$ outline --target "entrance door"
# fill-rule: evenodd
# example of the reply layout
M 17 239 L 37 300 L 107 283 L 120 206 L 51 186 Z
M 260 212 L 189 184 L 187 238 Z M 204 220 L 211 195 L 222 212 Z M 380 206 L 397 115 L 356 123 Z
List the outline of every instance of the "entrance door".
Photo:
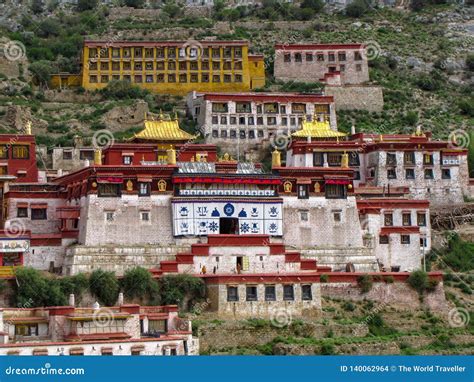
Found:
M 236 259 L 236 271 L 239 275 L 240 274 L 243 268 L 243 258 L 242 256 L 238 256 Z
M 228 218 L 224 217 L 226 218 L 220 218 L 220 228 L 219 233 L 222 234 L 238 234 L 238 218 Z

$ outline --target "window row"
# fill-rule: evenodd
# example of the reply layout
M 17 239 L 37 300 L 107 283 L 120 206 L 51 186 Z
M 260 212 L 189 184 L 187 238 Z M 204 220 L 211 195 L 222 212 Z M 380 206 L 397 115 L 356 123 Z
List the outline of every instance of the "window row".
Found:
M 281 104 L 277 102 L 270 102 L 272 103 L 256 104 L 255 109 L 257 114 L 287 114 L 290 109 L 287 105 Z M 225 102 L 212 102 L 212 113 L 229 113 L 229 103 Z M 305 103 L 291 103 L 291 114 L 307 114 L 309 105 Z M 235 107 L 237 113 L 252 113 L 252 102 L 236 102 Z M 319 115 L 328 115 L 330 112 L 330 104 L 314 104 L 314 114 Z M 307 115 L 308 120 L 311 120 L 312 115 Z
M 189 46 L 187 47 L 166 47 L 146 48 L 140 47 L 108 48 L 89 48 L 89 58 L 110 58 L 132 58 L 132 54 L 134 58 L 177 58 L 175 57 L 196 59 L 200 57 L 209 57 L 218 58 L 222 57 L 229 58 L 235 57 L 240 59 L 242 56 L 242 47 L 216 47 L 212 48 L 196 46 Z
M 31 210 L 30 217 L 31 215 L 31 220 L 46 220 L 47 218 L 47 208 L 38 208 L 32 207 Z M 29 213 L 29 211 L 28 207 L 17 207 L 17 217 L 20 218 L 28 218 L 29 216 L 28 211 Z
M 116 212 L 114 211 L 105 211 L 104 216 L 106 221 L 109 222 L 114 222 L 116 219 Z M 140 211 L 139 214 L 140 220 L 144 222 L 150 222 L 151 220 L 151 215 L 149 211 Z
M 412 226 L 412 216 L 410 212 L 404 212 L 406 213 L 402 213 L 402 225 L 405 226 Z M 426 218 L 426 213 L 424 212 L 418 212 L 417 215 L 417 226 L 424 227 L 425 227 L 427 223 Z M 393 226 L 394 224 L 393 213 L 385 213 L 384 216 L 384 226 Z
M 98 197 L 116 197 L 121 196 L 122 190 L 122 183 L 100 183 L 98 186 Z M 151 196 L 151 182 L 138 182 L 138 196 Z M 129 163 L 124 163 L 127 164 Z
M 219 130 L 212 130 L 212 138 L 221 138 L 225 139 L 228 138 L 233 139 L 237 139 L 238 136 L 240 140 L 241 139 L 245 139 L 248 137 L 249 139 L 262 138 L 264 137 L 264 131 L 262 130 L 249 130 L 248 132 L 245 130 L 240 130 L 237 137 L 237 130 L 230 130 L 229 132 L 226 130 L 220 130 L 220 134 L 219 135 Z
M 154 71 L 152 70 L 163 71 L 166 69 L 169 71 L 178 69 L 179 70 L 210 70 L 210 66 L 214 70 L 235 70 L 242 71 L 242 62 L 233 62 L 227 61 L 222 63 L 219 61 L 212 62 L 212 65 L 207 61 L 200 62 L 196 61 L 183 61 L 177 62 L 173 61 L 165 62 L 127 62 L 121 62 L 123 63 L 112 61 L 114 62 L 102 62 L 99 64 L 96 62 L 89 62 L 88 66 L 89 70 L 94 71 L 99 69 L 102 71 L 118 71 L 122 70 L 127 71 L 133 70 L 138 71 L 145 70 Z
M 347 52 L 328 52 L 327 54 L 323 52 L 311 53 L 303 53 L 297 52 L 295 53 L 284 53 L 284 62 L 304 62 L 302 61 L 311 62 L 315 61 L 318 62 L 326 62 L 324 61 L 332 62 L 336 62 L 336 57 L 338 61 L 347 61 Z M 354 51 L 354 61 L 361 61 L 363 58 L 361 51 Z
M 94 151 L 90 150 L 81 150 L 79 154 L 79 159 L 82 160 L 94 160 Z M 68 151 L 64 150 L 62 156 L 63 160 L 72 160 L 73 158 L 73 151 L 67 150 Z
M 295 301 L 295 285 L 283 285 L 283 301 Z M 266 285 L 264 291 L 264 301 L 277 301 L 276 290 L 276 285 Z M 252 285 L 250 286 L 246 286 L 246 301 L 258 301 L 258 290 L 257 286 Z M 237 286 L 227 286 L 227 302 L 234 302 L 239 301 L 239 295 Z M 304 301 L 309 301 L 313 299 L 312 293 L 312 289 L 310 284 L 306 285 L 301 285 L 301 299 Z
M 412 180 L 416 179 L 415 178 L 415 169 L 405 169 L 405 179 Z M 451 179 L 451 170 L 448 168 L 445 168 L 441 169 L 441 179 Z M 429 168 L 431 169 L 424 169 L 424 179 L 429 179 L 431 180 L 435 178 L 433 169 Z M 387 170 L 387 178 L 390 179 L 397 179 L 397 173 L 395 168 L 390 168 L 388 169 Z
M 241 116 L 238 117 L 234 116 L 226 117 L 228 116 L 223 116 L 219 117 L 214 115 L 211 118 L 211 123 L 214 125 L 237 125 L 235 124 L 242 125 L 273 125 L 273 126 L 277 125 L 277 117 L 266 117 L 265 119 L 261 116 L 253 117 L 255 116 L 247 116 L 249 117 Z M 280 124 L 282 126 L 288 126 L 288 121 L 291 126 L 298 126 L 302 124 L 304 118 L 300 118 L 292 117 L 290 118 L 286 117 L 282 117 Z
M 1 145 L 0 146 L 0 159 L 8 159 L 10 154 L 12 159 L 29 159 L 30 154 L 29 151 L 29 145 L 13 145 L 3 144 Z M 11 148 L 11 150 L 8 149 Z
M 343 199 L 347 198 L 347 192 L 346 185 L 336 184 L 325 184 L 325 197 L 328 199 Z M 297 186 L 297 195 L 298 199 L 309 199 L 310 191 L 310 184 L 301 184 Z
M 343 152 L 329 152 L 325 153 L 321 152 L 315 152 L 313 155 L 313 166 L 318 167 L 324 166 L 326 160 L 328 165 L 332 167 L 340 167 L 341 165 Z M 349 162 L 349 166 L 359 166 L 360 164 L 359 154 L 356 152 L 348 152 Z
M 401 234 L 400 237 L 400 243 L 406 245 L 411 243 L 411 236 L 407 234 Z M 380 235 L 379 238 L 379 244 L 389 244 L 389 236 L 387 235 Z M 420 246 L 422 246 L 426 247 L 426 245 L 427 243 L 425 238 L 420 238 Z
M 200 74 L 200 78 L 198 74 L 190 74 L 189 76 L 186 74 L 170 74 L 166 75 L 162 74 L 153 75 L 133 75 L 133 83 L 177 83 L 175 82 L 184 83 L 199 83 L 197 82 L 206 83 L 212 82 L 215 83 L 229 83 L 233 82 L 238 83 L 242 83 L 244 76 L 236 74 L 232 76 L 231 74 L 218 75 Z M 113 76 L 105 75 L 98 76 L 96 75 L 89 75 L 89 83 L 99 83 L 107 83 L 111 80 L 121 80 L 132 82 L 132 76 L 128 75 L 111 75 Z

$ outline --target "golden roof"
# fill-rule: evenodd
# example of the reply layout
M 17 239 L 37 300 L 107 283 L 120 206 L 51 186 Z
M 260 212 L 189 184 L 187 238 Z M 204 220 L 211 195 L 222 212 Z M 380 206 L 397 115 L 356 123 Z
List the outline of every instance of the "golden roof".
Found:
M 292 134 L 293 137 L 298 137 L 309 138 L 307 137 L 316 138 L 333 138 L 344 137 L 347 135 L 341 132 L 335 131 L 330 128 L 330 123 L 327 121 L 322 122 L 318 121 L 309 121 L 303 120 L 301 127 L 301 129 L 297 131 Z
M 177 117 L 171 119 L 169 115 L 167 116 L 161 114 L 157 120 L 149 120 L 145 119 L 144 124 L 144 129 L 140 132 L 134 135 L 130 140 L 139 140 L 162 141 L 187 141 L 195 139 L 197 136 L 192 135 L 180 129 Z

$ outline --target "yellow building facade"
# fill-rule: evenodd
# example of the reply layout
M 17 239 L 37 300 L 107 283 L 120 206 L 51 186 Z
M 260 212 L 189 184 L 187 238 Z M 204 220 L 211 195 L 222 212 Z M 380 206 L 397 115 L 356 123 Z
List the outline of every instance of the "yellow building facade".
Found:
M 82 64 L 82 86 L 88 90 L 100 89 L 106 87 L 108 82 L 115 80 L 124 80 L 129 81 L 133 84 L 156 93 L 179 95 L 186 95 L 189 91 L 208 92 L 242 92 L 265 86 L 265 76 L 263 56 L 249 54 L 247 41 L 228 41 L 174 42 L 170 41 L 154 42 L 133 41 L 122 42 L 84 41 Z

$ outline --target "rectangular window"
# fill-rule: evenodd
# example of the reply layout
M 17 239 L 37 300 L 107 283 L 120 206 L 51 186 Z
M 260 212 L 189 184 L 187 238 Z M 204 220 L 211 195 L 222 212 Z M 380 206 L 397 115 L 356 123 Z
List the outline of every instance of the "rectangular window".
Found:
M 434 177 L 433 169 L 425 169 L 424 172 L 424 178 L 427 179 L 433 179 Z
M 322 53 L 317 53 L 316 56 L 318 62 L 324 62 L 325 58 L 324 59 L 324 54 Z
M 131 70 L 131 63 L 129 62 L 123 62 L 123 69 L 124 71 L 128 71 Z
M 264 106 L 264 113 L 267 113 L 274 114 L 278 113 L 278 103 L 265 103 Z
M 345 185 L 331 184 L 326 184 L 325 189 L 325 197 L 328 199 L 345 199 L 346 197 L 346 187 Z
M 413 179 L 411 180 L 415 179 L 415 170 L 413 169 L 406 169 L 406 179 Z
M 257 301 L 257 286 L 247 286 L 246 289 L 246 301 Z
M 150 221 L 150 213 L 147 211 L 144 211 L 140 212 L 140 217 L 141 221 L 148 222 Z
M 121 57 L 120 56 L 120 48 L 112 48 L 112 57 L 117 58 Z
M 101 197 L 117 197 L 121 196 L 121 188 L 122 184 L 108 183 L 100 183 L 98 186 L 98 196 Z
M 402 216 L 402 225 L 405 226 L 411 226 L 411 213 L 403 213 Z
M 333 152 L 329 152 L 328 154 L 327 152 L 327 157 L 328 165 L 333 167 L 337 167 L 341 166 L 342 154 L 343 153 Z
M 179 77 L 179 82 L 182 83 L 186 83 L 187 81 L 187 75 L 185 74 L 180 74 Z
M 8 145 L 0 145 L 0 159 L 8 159 Z
M 388 169 L 387 170 L 387 178 L 390 179 L 396 179 L 397 175 L 396 177 L 396 169 L 394 168 L 390 168 Z
M 176 82 L 176 78 L 175 74 L 169 74 L 168 77 L 168 82 L 170 83 L 174 83 Z
M 220 70 L 220 62 L 213 62 L 212 65 L 212 69 L 215 70 Z
M 139 185 L 138 195 L 141 196 L 149 196 L 150 194 L 150 185 L 152 185 L 148 182 L 140 182 Z
M 451 179 L 451 176 L 450 169 L 442 169 L 442 179 Z
M 313 153 L 313 166 L 316 167 L 322 167 L 324 164 L 324 154 L 321 152 L 317 152 Z
M 305 210 L 301 210 L 303 211 L 300 211 L 300 221 L 306 222 L 309 221 L 309 211 Z
M 15 159 L 29 159 L 29 146 L 25 145 L 15 145 L 13 146 L 12 147 L 12 158 Z
M 235 130 L 231 130 L 230 133 L 230 138 L 232 139 L 236 139 L 237 135 Z
M 239 113 L 250 113 L 251 111 L 251 103 L 249 102 L 237 102 L 236 105 L 236 112 Z
M 101 62 L 100 67 L 101 71 L 108 71 L 109 69 L 109 63 L 107 62 Z
M 115 220 L 115 213 L 112 211 L 109 211 L 105 212 L 105 219 L 107 222 L 111 222 Z
M 220 75 L 214 75 L 212 76 L 212 80 L 215 84 L 216 83 L 220 82 Z
M 431 154 L 425 153 L 423 156 L 423 164 L 426 165 L 433 165 L 434 161 L 433 160 L 433 155 Z
M 132 156 L 123 156 L 122 159 L 124 165 L 130 165 L 132 164 L 132 160 L 133 160 Z
M 242 70 L 242 62 L 235 62 L 234 65 L 234 70 Z
M 286 301 L 293 301 L 294 299 L 294 286 L 292 285 L 284 285 L 283 288 L 283 300 Z
M 298 194 L 298 199 L 308 199 L 309 197 L 309 185 L 299 185 L 297 186 Z
M 46 220 L 47 218 L 47 209 L 45 208 L 32 208 L 31 211 L 31 219 L 34 220 Z
M 426 214 L 422 212 L 418 212 L 420 213 L 417 213 L 417 225 L 420 226 L 426 226 Z
M 391 213 L 388 213 L 384 214 L 384 226 L 393 226 L 393 214 Z
M 352 166 L 359 166 L 360 162 L 359 158 L 359 154 L 356 152 L 350 152 L 348 156 L 349 156 L 349 165 Z
M 229 74 L 224 74 L 224 83 L 230 83 L 231 81 L 231 75 Z
M 387 153 L 386 156 L 386 165 L 389 166 L 395 166 L 397 165 L 397 161 L 396 154 L 394 153 Z
M 294 58 L 295 56 L 295 62 L 302 62 L 302 54 L 300 53 L 295 53 Z
M 379 244 L 389 244 L 389 236 L 387 235 L 380 235 L 379 238 Z
M 214 138 L 218 138 L 218 130 L 212 130 L 212 137 Z
M 72 151 L 63 151 L 63 160 L 72 160 Z
M 176 63 L 172 61 L 168 62 L 168 70 L 176 70 Z
M 190 82 L 193 83 L 197 83 L 198 81 L 198 74 L 191 74 L 190 77 Z
M 313 54 L 311 53 L 306 53 L 306 61 L 310 62 L 313 61 Z
M 405 152 L 404 155 L 404 164 L 405 166 L 408 165 L 410 166 L 415 165 L 415 153 L 413 152 Z
M 202 74 L 201 77 L 201 82 L 206 83 L 210 82 L 209 81 L 209 74 Z
M 306 104 L 302 103 L 293 103 L 291 106 L 291 112 L 294 114 L 306 114 Z
M 276 118 L 274 117 L 267 117 L 267 125 L 276 125 Z
M 228 104 L 226 103 L 212 103 L 212 112 L 223 113 L 229 112 L 228 111 Z
M 312 300 L 312 290 L 311 285 L 303 285 L 301 286 L 302 290 L 302 300 L 304 301 L 308 301 Z
M 17 217 L 20 218 L 24 218 L 28 217 L 28 208 L 26 207 L 18 207 L 17 210 Z
M 143 81 L 142 76 L 140 75 L 135 75 L 134 78 L 134 82 L 137 83 L 142 83 Z
M 362 59 L 362 53 L 359 51 L 355 51 L 354 54 L 354 60 L 359 61 L 363 60 Z
M 333 53 L 328 53 L 328 61 L 333 62 L 335 61 L 335 54 Z
M 410 235 L 401 235 L 401 244 L 410 244 Z
M 157 82 L 159 83 L 163 83 L 165 80 L 164 74 L 157 74 Z
M 338 55 L 338 60 L 341 61 L 346 61 L 346 53 L 344 52 L 339 52 Z
M 362 71 L 362 67 L 361 64 L 356 64 L 356 70 L 357 72 L 361 72 Z
M 238 301 L 239 300 L 238 295 L 238 288 L 234 286 L 228 286 L 227 289 L 227 301 L 232 302 Z
M 291 62 L 291 54 L 287 53 L 285 54 L 284 55 L 284 62 Z
M 274 285 L 269 285 L 265 286 L 265 301 L 276 301 L 276 289 Z
M 153 75 L 146 75 L 145 80 L 146 78 L 146 83 L 152 83 L 153 81 Z

